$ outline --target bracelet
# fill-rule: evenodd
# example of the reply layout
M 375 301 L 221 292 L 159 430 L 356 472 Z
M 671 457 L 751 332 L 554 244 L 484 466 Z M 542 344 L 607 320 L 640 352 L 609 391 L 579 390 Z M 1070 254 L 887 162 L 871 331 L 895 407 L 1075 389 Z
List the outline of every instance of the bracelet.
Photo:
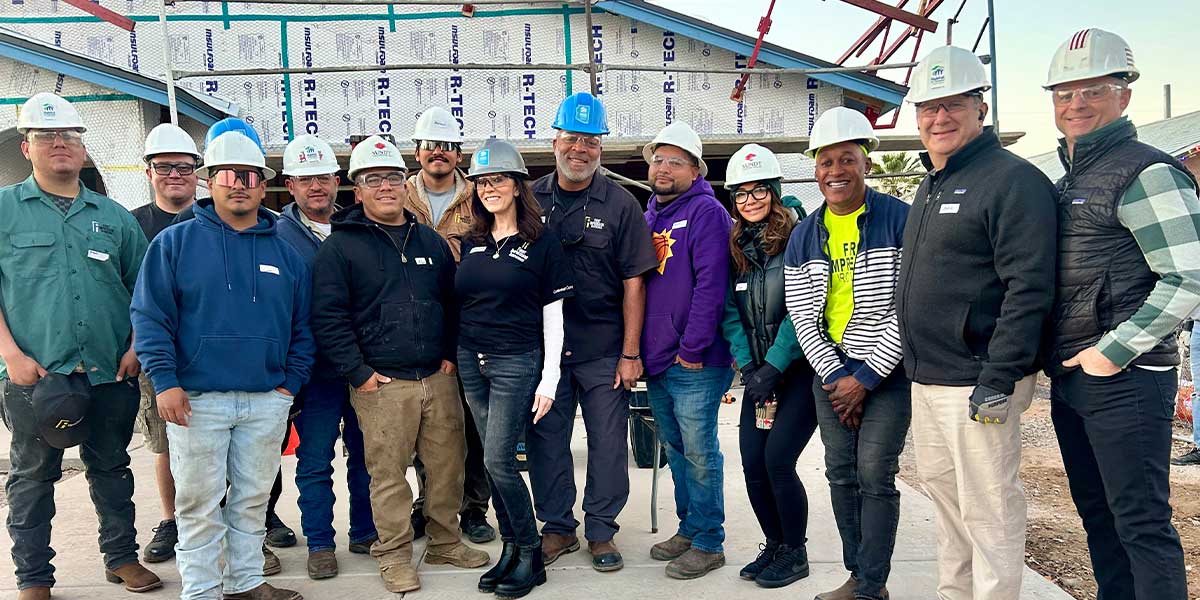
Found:
M 620 355 L 621 359 L 628 360 L 640 360 L 640 355 L 628 355 L 623 353 Z

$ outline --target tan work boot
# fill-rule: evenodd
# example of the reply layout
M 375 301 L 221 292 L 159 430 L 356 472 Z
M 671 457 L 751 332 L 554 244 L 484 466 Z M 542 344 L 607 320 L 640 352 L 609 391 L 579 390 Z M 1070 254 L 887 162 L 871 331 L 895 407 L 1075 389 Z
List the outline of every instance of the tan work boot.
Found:
M 472 548 L 462 542 L 428 547 L 424 561 L 429 564 L 449 564 L 461 568 L 475 568 L 483 566 L 490 562 L 490 557 L 486 552 Z
M 121 566 L 113 570 L 105 570 L 105 579 L 111 583 L 123 583 L 127 591 L 137 593 L 146 592 L 163 587 L 162 581 L 157 575 L 147 569 L 136 561 Z
M 681 535 L 677 534 L 668 539 L 652 546 L 650 554 L 652 559 L 663 561 L 669 561 L 678 558 L 691 548 L 692 540 Z
M 276 588 L 267 583 L 264 583 L 252 589 L 244 592 L 223 595 L 224 600 L 303 600 L 303 596 L 298 592 L 291 590 Z
M 386 589 L 390 592 L 395 593 L 402 593 L 415 591 L 421 588 L 416 568 L 410 564 L 404 563 L 398 563 L 380 567 L 380 573 Z
M 567 535 L 552 533 L 547 533 L 542 535 L 542 544 L 543 564 L 548 567 L 561 556 L 565 554 L 577 551 L 580 547 L 579 541 L 577 535 Z
M 264 558 L 263 576 L 269 576 L 279 574 L 282 570 L 280 559 L 264 544 L 262 550 Z
M 50 587 L 29 587 L 19 591 L 17 600 L 49 600 L 50 596 Z
M 676 579 L 693 579 L 701 577 L 709 572 L 725 565 L 725 556 L 722 552 L 713 553 L 707 552 L 691 547 L 677 558 L 668 563 L 665 573 L 670 577 Z
M 310 578 L 316 580 L 331 578 L 337 576 L 339 571 L 338 562 L 334 550 L 330 549 L 309 552 L 307 563 L 307 571 Z

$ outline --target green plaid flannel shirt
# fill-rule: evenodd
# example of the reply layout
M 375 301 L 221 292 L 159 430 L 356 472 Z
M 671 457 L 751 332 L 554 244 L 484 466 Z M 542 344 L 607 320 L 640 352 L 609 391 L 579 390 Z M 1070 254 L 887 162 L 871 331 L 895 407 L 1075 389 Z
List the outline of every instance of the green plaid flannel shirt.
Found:
M 1123 195 L 1118 210 L 1118 220 L 1131 231 L 1149 266 L 1160 278 L 1142 306 L 1129 318 L 1104 335 L 1097 344 L 1099 351 L 1115 364 L 1123 368 L 1173 332 L 1200 304 L 1200 201 L 1191 180 L 1183 173 L 1167 164 L 1155 164 L 1145 169 Z

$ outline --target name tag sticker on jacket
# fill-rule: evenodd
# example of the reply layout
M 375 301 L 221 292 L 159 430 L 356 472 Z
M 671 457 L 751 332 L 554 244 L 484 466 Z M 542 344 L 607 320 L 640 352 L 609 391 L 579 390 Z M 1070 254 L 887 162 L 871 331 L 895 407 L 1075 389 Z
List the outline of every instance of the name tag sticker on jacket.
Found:
M 687 220 L 675 221 L 670 229 L 674 230 L 684 228 L 687 226 L 688 222 Z
M 735 291 L 747 291 L 748 289 L 748 282 L 740 282 L 742 283 L 737 283 L 735 286 Z
M 939 214 L 954 214 L 958 212 L 960 205 L 957 203 L 949 203 L 941 205 L 939 210 Z
M 956 195 L 962 195 L 966 193 L 968 189 L 964 188 L 956 188 L 953 193 Z
M 273 265 L 267 264 L 260 264 L 259 267 L 260 272 L 277 275 L 281 274 L 279 268 Z
M 1078 205 L 1086 203 L 1086 198 L 1076 198 L 1072 200 L 1072 204 L 1074 205 Z
M 471 249 L 468 254 L 473 254 L 485 252 L 487 248 L 483 246 L 478 246 Z
M 90 259 L 102 262 L 106 262 L 110 259 L 110 255 L 107 253 L 95 250 L 90 250 L 89 248 L 87 255 Z
M 429 264 L 429 260 L 427 258 L 423 257 L 416 257 L 415 260 L 416 264 L 421 265 L 425 265 Z

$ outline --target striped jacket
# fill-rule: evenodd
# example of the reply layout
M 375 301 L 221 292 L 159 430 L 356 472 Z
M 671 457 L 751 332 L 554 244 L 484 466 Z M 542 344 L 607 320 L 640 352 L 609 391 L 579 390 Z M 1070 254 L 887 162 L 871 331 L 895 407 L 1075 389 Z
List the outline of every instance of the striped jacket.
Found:
M 793 230 L 785 255 L 785 301 L 793 322 L 801 348 L 823 383 L 828 384 L 851 374 L 868 389 L 876 388 L 900 362 L 902 357 L 895 300 L 895 292 L 900 270 L 902 238 L 909 206 L 898 198 L 867 188 L 866 209 L 859 217 L 860 241 L 854 263 L 853 284 L 854 307 L 840 344 L 835 344 L 828 334 L 825 322 L 825 309 L 830 286 L 831 265 L 827 245 L 829 235 L 824 225 L 825 205 L 813 212 Z

